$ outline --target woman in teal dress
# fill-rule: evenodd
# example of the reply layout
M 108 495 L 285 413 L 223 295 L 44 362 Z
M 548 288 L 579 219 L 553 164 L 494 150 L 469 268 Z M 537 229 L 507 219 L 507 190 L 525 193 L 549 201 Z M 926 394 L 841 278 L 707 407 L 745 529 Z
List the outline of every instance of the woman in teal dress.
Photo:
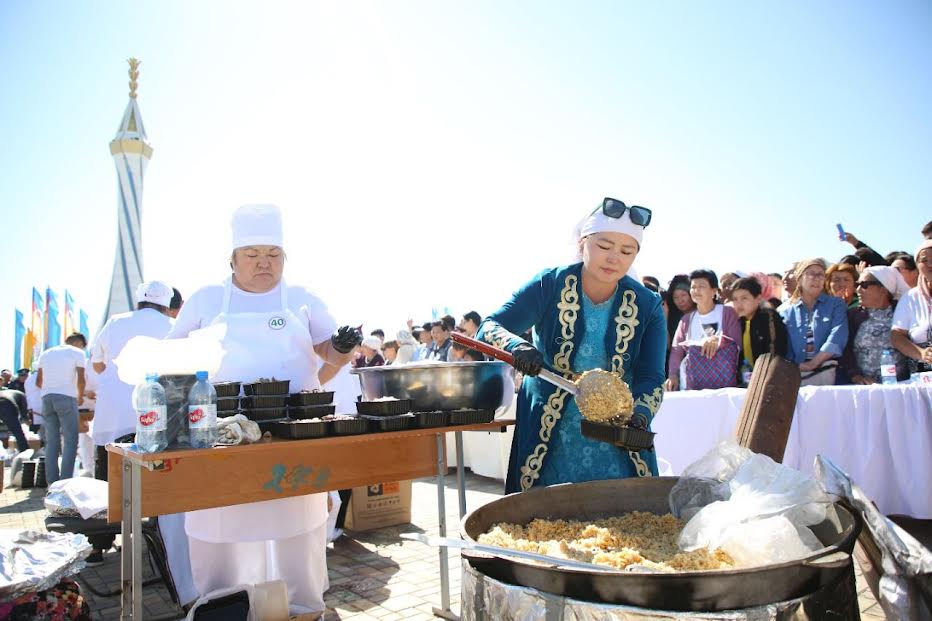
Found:
M 506 493 L 525 491 L 536 485 L 657 475 L 654 451 L 631 451 L 583 437 L 580 430 L 581 415 L 572 395 L 536 377 L 544 366 L 570 379 L 587 370 L 599 368 L 618 373 L 630 387 L 635 403 L 632 424 L 647 430 L 662 400 L 665 376 L 666 324 L 660 297 L 627 274 L 640 249 L 644 229 L 650 222 L 651 212 L 643 207 L 629 206 L 608 197 L 576 227 L 581 262 L 542 271 L 520 289 L 505 304 L 482 322 L 477 338 L 514 354 L 516 368 L 525 374 L 517 405 L 517 421 L 507 474 Z M 533 345 L 517 336 L 533 328 Z

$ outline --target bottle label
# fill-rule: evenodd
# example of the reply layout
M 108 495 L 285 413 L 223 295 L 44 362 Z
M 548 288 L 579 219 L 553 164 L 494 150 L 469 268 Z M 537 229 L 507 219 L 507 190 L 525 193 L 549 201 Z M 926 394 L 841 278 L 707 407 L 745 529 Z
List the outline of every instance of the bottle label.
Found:
M 896 376 L 896 368 L 895 364 L 891 364 L 887 365 L 881 365 L 881 376 Z
M 147 431 L 162 431 L 166 430 L 167 420 L 166 406 L 157 406 L 146 409 L 137 411 L 139 425 Z
M 188 409 L 189 429 L 203 429 L 210 428 L 216 420 L 216 404 L 208 405 L 189 405 Z

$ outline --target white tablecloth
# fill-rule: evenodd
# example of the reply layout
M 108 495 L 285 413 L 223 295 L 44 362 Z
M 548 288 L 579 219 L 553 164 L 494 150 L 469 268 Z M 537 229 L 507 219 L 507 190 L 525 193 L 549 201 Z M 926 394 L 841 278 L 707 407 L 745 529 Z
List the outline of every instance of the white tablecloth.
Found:
M 815 456 L 822 453 L 846 471 L 886 514 L 899 513 L 932 520 L 932 390 L 916 385 L 876 386 L 806 387 L 801 389 L 783 463 L 806 472 L 811 472 Z M 733 438 L 745 393 L 745 389 L 727 389 L 668 393 L 653 423 L 658 459 L 668 461 L 673 474 L 680 474 L 685 467 L 723 440 Z M 465 433 L 465 464 L 479 475 L 504 479 L 512 435 L 511 428 L 508 433 Z
M 915 385 L 875 386 L 805 387 L 800 390 L 784 461 L 789 466 L 811 473 L 815 455 L 823 454 L 848 473 L 885 514 L 899 513 L 932 520 L 932 390 Z M 669 461 L 675 474 L 723 439 L 733 438 L 745 392 L 742 388 L 709 391 L 692 391 L 667 394 L 653 424 L 658 455 Z

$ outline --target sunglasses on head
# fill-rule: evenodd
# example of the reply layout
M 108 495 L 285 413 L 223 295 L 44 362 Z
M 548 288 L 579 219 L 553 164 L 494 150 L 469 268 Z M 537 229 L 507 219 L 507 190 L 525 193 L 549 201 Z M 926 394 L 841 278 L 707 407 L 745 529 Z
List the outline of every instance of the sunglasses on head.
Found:
M 605 216 L 617 219 L 622 217 L 628 210 L 632 223 L 639 226 L 646 227 L 650 224 L 652 213 L 650 209 L 640 206 L 632 206 L 628 207 L 624 202 L 616 199 L 605 197 L 602 202 L 593 212 L 594 213 L 600 209 Z

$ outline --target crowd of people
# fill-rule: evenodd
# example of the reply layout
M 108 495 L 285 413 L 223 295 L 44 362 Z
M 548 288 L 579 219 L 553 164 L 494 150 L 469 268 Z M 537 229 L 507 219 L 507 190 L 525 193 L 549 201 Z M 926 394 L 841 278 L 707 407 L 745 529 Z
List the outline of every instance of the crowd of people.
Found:
M 915 252 L 893 251 L 883 256 L 848 232 L 844 237 L 856 250 L 832 264 L 821 258 L 809 258 L 794 263 L 782 274 L 728 272 L 719 278 L 712 270 L 701 269 L 675 276 L 664 290 L 655 277 L 643 277 L 644 285 L 661 295 L 668 324 L 667 391 L 746 385 L 758 357 L 766 353 L 779 355 L 799 366 L 803 385 L 839 385 L 880 383 L 882 360 L 887 354 L 895 366 L 898 381 L 909 380 L 914 374 L 932 370 L 932 221 L 921 230 L 924 240 Z

